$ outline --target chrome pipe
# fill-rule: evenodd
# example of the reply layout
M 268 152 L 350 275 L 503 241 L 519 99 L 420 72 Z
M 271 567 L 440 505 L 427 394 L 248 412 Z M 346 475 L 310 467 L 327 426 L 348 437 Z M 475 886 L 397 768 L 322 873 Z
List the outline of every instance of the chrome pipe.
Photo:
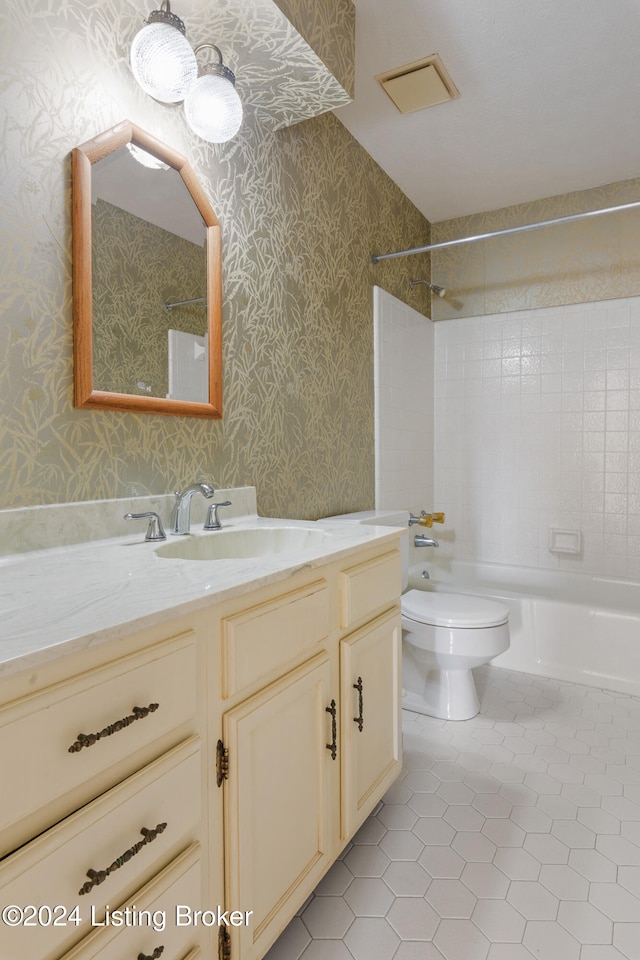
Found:
M 165 301 L 165 307 L 168 312 L 175 307 L 193 304 L 198 303 L 202 303 L 206 302 L 206 297 L 200 297 L 173 302 Z
M 380 255 L 372 255 L 371 259 L 374 264 L 382 260 L 391 259 L 413 254 L 424 253 L 457 245 L 534 230 L 544 227 L 567 223 L 611 213 L 640 207 L 640 200 L 611 207 L 547 220 L 521 226 L 508 228 L 474 236 L 460 238 Z
M 438 297 L 443 298 L 447 292 L 446 288 L 440 286 L 429 281 L 420 279 L 409 280 L 409 285 L 412 290 L 414 286 L 421 284 L 427 285 L 430 291 Z

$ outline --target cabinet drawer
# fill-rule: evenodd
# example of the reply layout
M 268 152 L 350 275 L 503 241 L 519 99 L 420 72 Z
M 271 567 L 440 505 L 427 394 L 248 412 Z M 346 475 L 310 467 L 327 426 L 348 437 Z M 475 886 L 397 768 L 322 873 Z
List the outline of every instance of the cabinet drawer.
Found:
M 42 693 L 16 701 L 0 710 L 0 751 L 3 781 L 12 787 L 0 792 L 0 856 L 16 847 L 16 835 L 7 836 L 9 827 L 40 809 L 49 817 L 58 820 L 80 804 L 76 798 L 53 810 L 43 811 L 47 805 L 81 787 L 85 801 L 139 767 L 142 762 L 134 754 L 195 717 L 197 669 L 195 635 L 189 632 L 171 640 L 54 686 Z M 90 792 L 88 782 L 96 776 L 102 776 L 101 789 Z M 49 819 L 30 832 L 41 830 L 53 821 Z M 175 741 L 194 731 L 193 723 Z M 109 780 L 107 771 L 120 765 Z
M 198 839 L 198 826 L 201 814 L 201 764 L 199 739 L 194 736 L 64 820 L 3 861 L 0 867 L 0 904 L 63 906 L 70 912 L 76 904 L 82 923 L 78 925 L 2 928 L 3 960 L 48 960 L 57 957 L 90 930 L 93 909 L 96 921 L 103 921 L 106 906 L 120 904 L 178 854 Z M 89 871 L 96 871 L 98 882 L 89 889 Z
M 382 556 L 359 564 L 341 572 L 339 578 L 340 610 L 340 627 L 346 629 L 390 605 L 397 602 L 401 593 L 401 564 L 399 551 L 393 551 Z
M 329 634 L 329 593 L 326 582 L 322 580 L 224 619 L 222 625 L 223 695 L 228 697 L 282 670 L 306 654 L 312 654 L 319 643 Z
M 138 956 L 149 957 L 162 946 L 162 960 L 194 960 L 199 954 L 199 944 L 206 941 L 209 936 L 207 929 L 187 921 L 194 915 L 181 910 L 179 926 L 177 920 L 177 905 L 187 906 L 192 911 L 203 909 L 200 852 L 198 845 L 193 845 L 117 910 L 112 909 L 108 926 L 97 928 L 60 960 L 137 960 Z

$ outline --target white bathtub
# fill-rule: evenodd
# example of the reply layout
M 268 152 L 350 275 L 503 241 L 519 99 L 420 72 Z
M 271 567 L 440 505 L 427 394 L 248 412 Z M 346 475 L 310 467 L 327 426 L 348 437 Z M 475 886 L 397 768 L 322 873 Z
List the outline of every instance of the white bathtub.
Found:
M 413 565 L 410 569 L 410 588 L 477 594 L 500 601 L 510 608 L 511 649 L 491 662 L 497 666 L 640 696 L 640 583 L 585 574 L 497 564 L 454 561 L 445 563 L 431 562 Z M 427 569 L 431 579 L 422 579 L 421 572 Z

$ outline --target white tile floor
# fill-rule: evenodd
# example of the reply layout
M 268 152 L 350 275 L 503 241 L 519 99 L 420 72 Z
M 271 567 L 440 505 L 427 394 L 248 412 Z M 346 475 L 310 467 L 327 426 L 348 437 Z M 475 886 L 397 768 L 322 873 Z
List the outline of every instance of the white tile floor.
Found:
M 640 960 L 640 699 L 487 666 L 476 672 L 482 713 L 466 723 L 441 721 L 405 712 L 403 774 L 267 955 L 268 960 L 529 960 Z

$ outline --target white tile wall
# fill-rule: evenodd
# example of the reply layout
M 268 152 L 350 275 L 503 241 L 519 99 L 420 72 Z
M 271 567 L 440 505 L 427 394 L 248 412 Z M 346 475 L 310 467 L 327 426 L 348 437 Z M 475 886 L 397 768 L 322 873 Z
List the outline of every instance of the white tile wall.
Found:
M 640 578 L 640 297 L 446 321 L 435 325 L 435 456 L 434 501 L 447 515 L 446 533 L 440 536 L 441 551 L 457 558 L 580 570 L 612 576 Z M 559 557 L 548 550 L 549 528 L 582 530 L 582 556 Z
M 434 326 L 430 320 L 378 287 L 374 287 L 375 416 L 376 452 L 376 509 L 406 508 L 413 511 L 442 509 L 433 504 Z

